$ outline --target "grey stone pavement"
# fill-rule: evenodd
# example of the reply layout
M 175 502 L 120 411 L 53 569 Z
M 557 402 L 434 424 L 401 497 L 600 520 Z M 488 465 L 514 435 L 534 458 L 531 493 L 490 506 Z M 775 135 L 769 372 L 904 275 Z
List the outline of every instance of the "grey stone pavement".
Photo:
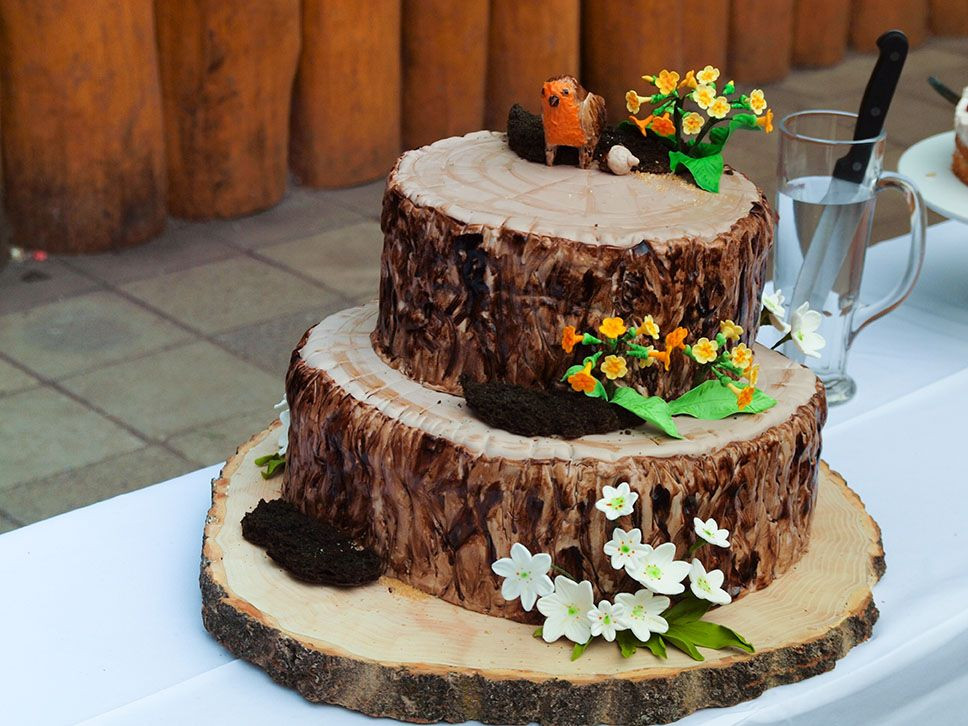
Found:
M 379 226 L 381 182 L 344 190 L 320 192 L 293 186 L 279 205 L 263 213 L 231 221 L 191 223 L 172 219 L 165 234 L 142 246 L 117 253 L 10 263 L 0 271 L 0 533 L 215 463 L 275 418 L 272 407 L 281 397 L 290 353 L 303 332 L 328 314 L 376 297 L 382 237 Z M 916 141 L 952 127 L 952 108 L 929 88 L 924 79 L 934 73 L 955 88 L 968 84 L 968 39 L 934 39 L 912 53 L 888 120 L 888 169 L 894 169 L 901 152 Z M 852 54 L 841 65 L 825 70 L 799 71 L 763 90 L 778 117 L 803 108 L 856 108 L 874 59 L 871 55 Z M 773 196 L 778 136 L 737 132 L 726 149 L 727 161 L 747 174 Z M 879 203 L 873 239 L 886 239 L 907 231 L 907 212 L 901 197 L 884 195 Z

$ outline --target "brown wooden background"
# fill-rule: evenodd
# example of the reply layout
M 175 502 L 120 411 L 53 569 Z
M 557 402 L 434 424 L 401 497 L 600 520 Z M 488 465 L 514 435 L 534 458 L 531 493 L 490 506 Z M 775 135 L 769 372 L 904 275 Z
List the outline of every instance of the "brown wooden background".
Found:
M 605 96 L 614 119 L 624 115 L 623 94 L 643 73 L 713 64 L 740 82 L 764 83 L 781 79 L 794 66 L 818 67 L 836 64 L 849 48 L 869 50 L 882 30 L 901 27 L 916 47 L 929 34 L 968 35 L 968 0 L 477 0 L 0 0 L 0 122 L 5 206 L 13 245 L 57 252 L 88 252 L 134 245 L 159 233 L 168 214 L 193 219 L 242 216 L 270 207 L 282 199 L 289 170 L 300 184 L 323 188 L 355 185 L 382 177 L 401 150 L 484 127 L 502 129 L 509 105 L 517 101 L 537 111 L 537 87 L 547 76 L 565 72 L 579 75 L 586 86 Z

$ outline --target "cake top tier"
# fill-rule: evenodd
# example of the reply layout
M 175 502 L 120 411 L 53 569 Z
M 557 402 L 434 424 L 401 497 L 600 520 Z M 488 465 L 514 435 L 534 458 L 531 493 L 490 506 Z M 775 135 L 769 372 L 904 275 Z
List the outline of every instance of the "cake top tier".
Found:
M 594 169 L 581 169 L 571 166 L 550 167 L 525 161 L 508 148 L 502 133 L 485 131 L 449 138 L 404 154 L 389 177 L 388 186 L 397 188 L 415 205 L 433 207 L 468 226 L 498 228 L 528 234 L 568 239 L 591 245 L 632 247 L 645 240 L 660 242 L 681 238 L 712 239 L 729 231 L 737 221 L 747 216 L 761 196 L 752 181 L 735 171 L 722 176 L 719 194 L 711 194 L 672 174 L 635 174 L 617 176 Z

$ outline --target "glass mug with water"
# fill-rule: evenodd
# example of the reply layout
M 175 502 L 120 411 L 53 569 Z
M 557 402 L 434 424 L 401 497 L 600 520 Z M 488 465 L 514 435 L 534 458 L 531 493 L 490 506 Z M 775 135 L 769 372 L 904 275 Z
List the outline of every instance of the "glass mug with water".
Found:
M 898 306 L 908 296 L 916 281 L 922 265 L 925 243 L 925 214 L 921 197 L 912 182 L 897 174 L 882 171 L 886 138 L 884 132 L 871 139 L 853 140 L 856 113 L 834 111 L 805 111 L 786 116 L 781 123 L 777 209 L 779 217 L 774 254 L 774 288 L 783 291 L 789 316 L 805 302 L 822 313 L 819 333 L 827 341 L 818 358 L 805 356 L 792 341 L 784 344 L 783 353 L 810 366 L 825 384 L 829 404 L 847 401 L 853 396 L 857 387 L 846 371 L 847 353 L 858 331 Z M 911 247 L 907 268 L 897 286 L 886 296 L 871 304 L 860 303 L 859 295 L 877 193 L 888 188 L 898 189 L 907 197 L 911 226 Z M 838 160 L 847 157 L 855 173 L 848 182 L 833 173 Z

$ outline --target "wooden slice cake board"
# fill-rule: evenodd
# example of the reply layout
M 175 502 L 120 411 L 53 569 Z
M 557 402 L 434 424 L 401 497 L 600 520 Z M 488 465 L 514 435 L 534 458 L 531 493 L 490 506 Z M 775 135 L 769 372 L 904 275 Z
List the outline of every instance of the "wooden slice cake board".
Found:
M 708 615 L 743 634 L 757 647 L 757 653 L 703 650 L 706 660 L 699 663 L 672 649 L 664 662 L 644 651 L 624 660 L 613 644 L 595 642 L 580 660 L 569 661 L 570 643 L 547 644 L 532 637 L 533 626 L 471 612 L 425 594 L 391 578 L 352 589 L 305 585 L 291 578 L 259 548 L 242 539 L 240 520 L 262 499 L 278 498 L 281 477 L 264 481 L 253 459 L 275 450 L 271 427 L 242 446 L 213 483 L 213 502 L 205 526 L 200 579 L 205 627 L 232 653 L 263 668 L 275 681 L 298 690 L 307 700 L 337 704 L 371 715 L 418 722 L 479 720 L 494 723 L 667 723 L 701 708 L 730 705 L 756 697 L 769 687 L 795 682 L 831 669 L 852 647 L 867 639 L 878 616 L 870 591 L 885 569 L 879 528 L 841 477 L 822 463 L 810 548 L 799 564 L 772 584 Z

